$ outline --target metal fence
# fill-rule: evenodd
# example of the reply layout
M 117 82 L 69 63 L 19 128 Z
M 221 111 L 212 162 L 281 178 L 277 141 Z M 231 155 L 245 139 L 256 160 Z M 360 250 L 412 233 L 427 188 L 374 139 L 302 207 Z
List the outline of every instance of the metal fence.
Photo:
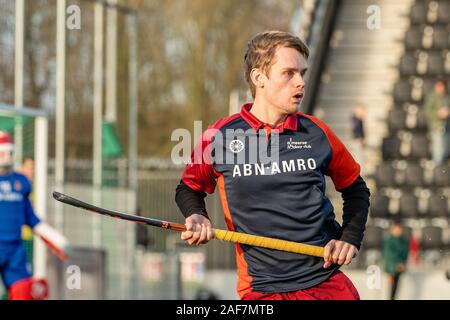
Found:
M 60 230 L 68 237 L 70 244 L 76 247 L 97 249 L 105 252 L 105 299 L 162 299 L 195 298 L 196 292 L 203 284 L 203 275 L 209 270 L 214 269 L 235 270 L 235 245 L 214 240 L 205 246 L 189 247 L 180 238 L 180 233 L 149 227 L 147 229 L 151 244 L 145 249 L 136 245 L 136 231 L 137 225 L 133 223 L 97 215 L 69 206 L 58 207 L 49 194 L 47 215 L 50 225 L 60 225 Z M 136 200 L 129 189 L 114 187 L 102 187 L 99 192 L 89 184 L 77 183 L 67 183 L 64 189 L 65 193 L 90 203 L 96 203 L 101 207 L 134 214 L 139 207 L 143 216 L 183 223 L 184 219 L 175 202 L 175 190 L 182 174 L 182 170 L 159 170 L 139 172 L 139 190 Z M 215 228 L 226 228 L 218 193 L 207 197 L 207 208 Z M 66 292 L 61 296 L 51 298 L 84 297 L 93 297 L 89 295 L 67 293 L 67 289 L 57 287 L 56 293 Z M 58 280 L 57 286 L 65 286 L 66 278 L 52 274 L 51 279 Z M 182 280 L 182 275 L 189 271 L 181 271 L 190 268 L 194 274 Z M 70 163 L 76 167 L 69 170 L 74 173 L 83 161 Z M 57 190 L 51 177 L 49 191 Z M 49 170 L 53 172 L 53 161 L 50 161 Z M 183 254 L 187 257 L 183 263 Z M 90 170 L 87 165 L 85 170 Z
M 55 225 L 62 220 L 63 224 L 59 229 L 68 239 L 71 246 L 99 249 L 106 251 L 106 271 L 107 291 L 105 295 L 107 299 L 125 299 L 132 298 L 136 281 L 135 276 L 135 235 L 134 224 L 111 218 L 97 215 L 66 205 L 59 207 L 55 206 L 56 202 L 49 193 L 47 219 L 50 224 Z M 135 198 L 131 190 L 105 187 L 100 190 L 95 190 L 91 185 L 75 184 L 66 184 L 64 192 L 89 203 L 96 203 L 100 206 L 124 212 L 133 212 L 135 205 Z M 58 190 L 54 186 L 48 190 Z
M 139 174 L 139 181 L 138 204 L 145 215 L 165 220 L 184 223 L 184 219 L 175 202 L 175 193 L 176 187 L 180 181 L 182 174 L 182 170 L 167 170 L 165 171 L 141 171 Z M 212 241 L 205 247 L 206 261 L 206 269 L 235 269 L 235 246 L 229 243 L 223 243 L 219 241 Z M 215 228 L 227 229 L 224 218 L 219 194 L 215 193 L 206 197 L 207 210 Z M 153 244 L 154 250 L 165 250 L 167 247 L 167 232 L 163 232 L 149 229 Z

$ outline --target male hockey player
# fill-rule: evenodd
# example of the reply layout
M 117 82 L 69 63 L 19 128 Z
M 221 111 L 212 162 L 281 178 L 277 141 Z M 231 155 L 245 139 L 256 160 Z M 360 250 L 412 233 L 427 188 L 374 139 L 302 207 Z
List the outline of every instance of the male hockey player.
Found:
M 370 193 L 360 174 L 360 167 L 335 134 L 325 123 L 313 117 L 297 111 L 303 97 L 309 50 L 299 38 L 286 32 L 270 31 L 255 35 L 249 42 L 245 56 L 245 75 L 255 101 L 244 105 L 241 112 L 218 121 L 207 130 L 193 153 L 192 163 L 188 164 L 176 192 L 176 201 L 186 219 L 187 231 L 182 233 L 182 239 L 191 244 L 204 244 L 212 238 L 212 227 L 205 206 L 204 198 L 207 192 L 212 193 L 217 185 L 220 192 L 226 221 L 229 230 L 320 246 L 324 246 L 324 259 L 269 249 L 237 244 L 236 249 L 238 272 L 238 293 L 242 299 L 359 299 L 359 294 L 350 280 L 339 270 L 340 266 L 349 264 L 358 252 L 363 238 L 368 211 Z M 333 207 L 325 192 L 325 175 L 330 176 L 344 200 L 342 226 L 336 222 Z
M 22 225 L 28 225 L 61 259 L 65 259 L 65 248 L 67 244 L 67 239 L 36 216 L 29 199 L 31 188 L 30 181 L 23 175 L 13 171 L 13 155 L 14 147 L 10 134 L 5 131 L 0 131 L 0 274 L 3 282 L 8 291 L 10 300 L 39 300 L 47 298 L 48 288 L 45 279 L 32 279 L 31 269 L 27 260 L 21 236 Z

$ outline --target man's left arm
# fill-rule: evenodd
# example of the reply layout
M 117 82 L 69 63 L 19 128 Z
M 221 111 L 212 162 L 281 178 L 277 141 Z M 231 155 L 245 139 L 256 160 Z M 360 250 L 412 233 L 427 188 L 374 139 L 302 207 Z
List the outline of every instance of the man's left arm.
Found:
M 318 125 L 322 128 L 327 138 L 331 148 L 331 158 L 325 169 L 325 174 L 329 175 L 333 181 L 335 187 L 342 195 L 344 201 L 343 210 L 343 220 L 342 233 L 340 239 L 333 239 L 324 247 L 324 268 L 327 268 L 333 264 L 349 264 L 358 252 L 362 241 L 368 214 L 370 192 L 360 174 L 360 166 L 354 159 L 342 142 L 332 130 L 322 121 L 316 120 Z
M 325 261 L 324 268 L 328 268 L 331 264 L 348 265 L 359 251 L 363 238 L 368 215 L 370 192 L 361 176 L 359 176 L 354 183 L 347 187 L 337 191 L 341 192 L 343 200 L 343 216 L 342 233 L 339 240 L 332 240 L 326 245 L 324 257 Z
M 353 184 L 346 188 L 338 191 L 341 192 L 343 200 L 343 220 L 341 241 L 344 241 L 353 245 L 359 250 L 360 248 L 364 233 L 367 220 L 370 201 L 370 192 L 361 176 L 360 175 Z

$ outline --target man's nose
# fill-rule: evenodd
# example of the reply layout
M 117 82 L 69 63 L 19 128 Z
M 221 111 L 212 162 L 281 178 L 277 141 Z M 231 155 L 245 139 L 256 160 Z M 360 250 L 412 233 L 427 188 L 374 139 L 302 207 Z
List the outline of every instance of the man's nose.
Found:
M 304 87 L 305 83 L 303 76 L 300 74 L 296 74 L 295 78 L 294 76 L 295 86 L 299 88 L 300 88 Z

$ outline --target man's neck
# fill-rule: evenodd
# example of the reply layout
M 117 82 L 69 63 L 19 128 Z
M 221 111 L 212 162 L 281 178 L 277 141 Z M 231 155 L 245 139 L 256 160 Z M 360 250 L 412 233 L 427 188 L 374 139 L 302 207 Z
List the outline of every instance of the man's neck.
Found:
M 284 122 L 288 114 L 282 113 L 277 110 L 271 105 L 264 101 L 262 101 L 257 98 L 256 97 L 250 112 L 252 114 L 258 119 L 263 122 L 270 125 L 273 128 Z

